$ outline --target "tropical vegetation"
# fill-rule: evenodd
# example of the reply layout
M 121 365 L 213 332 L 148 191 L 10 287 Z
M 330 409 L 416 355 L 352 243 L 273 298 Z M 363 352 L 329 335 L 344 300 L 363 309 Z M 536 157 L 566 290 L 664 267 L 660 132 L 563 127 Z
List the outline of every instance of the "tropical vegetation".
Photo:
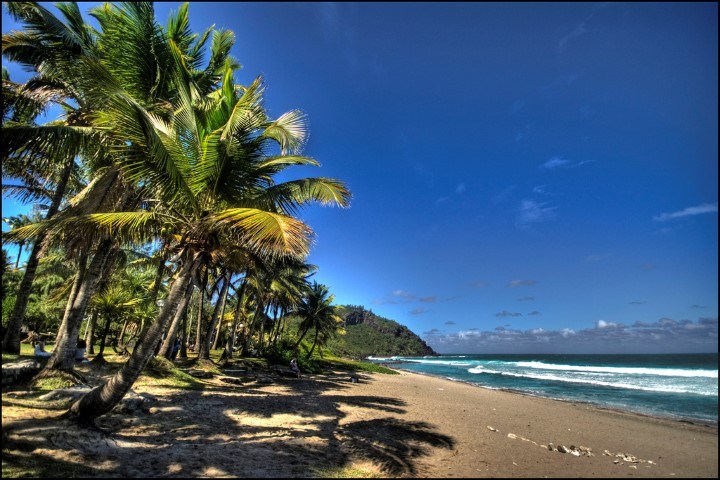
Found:
M 210 352 L 221 348 L 226 359 L 238 354 L 283 358 L 297 355 L 309 366 L 343 325 L 327 287 L 309 280 L 318 267 L 306 263 L 314 234 L 299 214 L 309 204 L 349 207 L 351 193 L 342 181 L 323 177 L 287 179 L 292 166 L 320 166 L 315 159 L 302 154 L 308 136 L 306 115 L 295 109 L 273 119 L 264 108 L 264 82 L 261 76 L 245 86 L 235 80 L 240 63 L 230 54 L 235 38 L 231 31 L 212 28 L 198 34 L 190 29 L 188 4 L 182 5 L 163 26 L 156 19 L 152 3 L 103 4 L 88 11 L 94 22 L 88 23 L 76 3 L 57 3 L 58 15 L 36 2 L 8 2 L 5 7 L 24 29 L 3 34 L 2 56 L 34 73 L 26 83 L 14 83 L 3 69 L 3 193 L 38 206 L 35 218 L 7 218 L 12 228 L 3 234 L 3 244 L 15 244 L 29 256 L 22 266 L 20 250 L 13 264 L 3 255 L 3 354 L 18 354 L 24 337 L 54 336 L 54 349 L 38 379 L 61 375 L 76 376 L 74 358 L 80 337 L 99 364 L 110 348 L 127 359 L 115 375 L 73 404 L 66 416 L 88 425 L 118 404 L 155 355 L 186 358 L 189 350 L 199 363 L 211 361 Z M 42 123 L 48 109 L 60 111 L 59 119 Z M 172 352 L 177 337 L 183 348 Z

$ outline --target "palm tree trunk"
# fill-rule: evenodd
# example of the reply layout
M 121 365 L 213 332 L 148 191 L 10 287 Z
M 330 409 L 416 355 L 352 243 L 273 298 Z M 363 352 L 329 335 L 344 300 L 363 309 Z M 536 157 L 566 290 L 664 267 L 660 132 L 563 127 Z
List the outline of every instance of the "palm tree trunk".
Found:
M 270 309 L 269 303 L 262 315 L 260 326 L 259 341 L 259 352 L 261 356 L 264 351 L 265 345 L 265 325 L 267 318 L 269 318 L 268 314 Z
M 105 324 L 104 327 L 99 349 L 97 356 L 93 359 L 93 363 L 97 363 L 104 362 L 103 356 L 106 343 L 107 336 L 108 336 L 112 320 L 111 316 L 106 314 Z
M 220 314 L 219 320 L 217 323 L 217 327 L 214 341 L 212 346 L 212 350 L 216 350 L 218 347 L 221 329 L 225 311 L 227 296 L 227 290 L 222 302 L 222 308 Z M 227 281 L 229 286 L 230 281 L 230 277 L 228 277 Z
M 124 338 L 127 328 L 129 322 L 127 318 L 123 321 L 123 325 L 118 336 L 116 341 L 118 346 L 119 346 L 121 352 L 122 352 L 125 345 L 124 342 Z
M 308 332 L 309 332 L 309 328 L 308 328 L 304 330 L 301 335 L 294 347 L 293 350 L 297 350 L 299 346 Z
M 221 279 L 224 279 L 224 283 L 213 313 L 210 324 L 207 328 L 205 337 L 200 347 L 198 355 L 198 359 L 209 359 L 210 357 L 212 334 L 218 321 L 220 316 L 220 312 L 224 306 L 224 305 L 229 287 L 229 280 L 223 276 Z
M 74 366 L 75 351 L 77 346 L 77 338 L 79 329 L 91 297 L 95 292 L 108 259 L 113 256 L 114 251 L 112 248 L 113 240 L 108 239 L 101 241 L 81 284 L 67 318 L 59 329 L 53 352 L 46 365 L 45 371 L 53 370 L 72 371 Z
M 88 324 L 88 330 L 85 339 L 87 347 L 87 354 L 95 354 L 94 347 L 94 334 L 97 323 L 98 314 L 98 310 L 93 310 L 92 314 L 91 319 Z
M 169 359 L 172 352 L 172 348 L 180 326 L 181 322 L 185 315 L 186 309 L 193 291 L 193 287 L 192 283 L 188 285 L 185 295 L 181 300 L 172 322 L 167 333 L 164 341 L 157 355 L 165 357 Z
M 167 259 L 169 253 L 167 249 L 165 249 L 165 244 L 162 245 L 163 252 L 158 264 L 153 284 L 149 294 L 148 301 L 155 305 L 165 269 L 165 263 Z
M 171 285 L 169 294 L 155 321 L 150 323 L 130 357 L 120 370 L 107 382 L 93 389 L 78 400 L 71 406 L 66 415 L 76 419 L 79 423 L 93 424 L 96 418 L 110 411 L 123 397 L 132 386 L 153 355 L 155 348 L 184 295 L 193 272 L 200 265 L 197 257 L 187 261 Z
M 202 329 L 201 331 L 202 323 L 202 316 L 204 300 L 205 288 L 200 288 L 198 305 L 197 320 L 196 336 L 194 348 L 194 352 L 198 352 L 200 348 Z
M 179 358 L 187 358 L 187 350 L 186 346 L 187 334 L 187 317 L 191 315 L 190 308 L 190 303 L 189 301 L 186 310 L 186 314 L 182 318 L 182 324 L 180 330 L 180 350 L 178 354 Z
M 243 298 L 246 281 L 243 279 L 240 289 L 237 295 L 237 303 L 232 326 L 228 338 L 226 345 L 226 354 L 227 358 L 232 358 L 233 354 L 234 344 L 237 327 L 239 321 L 240 315 L 243 305 Z
M 19 287 L 13 311 L 8 321 L 7 331 L 3 340 L 2 351 L 6 353 L 20 353 L 21 330 L 27 306 L 31 292 L 31 288 L 35 278 L 44 240 L 46 235 L 42 232 L 35 240 L 28 260 L 23 278 Z M 45 218 L 46 220 L 52 218 L 58 211 L 62 200 L 65 194 L 66 187 L 74 165 L 74 158 L 68 160 L 62 171 Z
M 316 329 L 314 340 L 311 349 L 306 356 L 307 359 L 310 359 L 315 348 L 317 344 L 320 330 L 321 329 L 317 328 Z
M 24 242 L 20 242 L 19 245 L 18 256 L 17 254 L 16 263 L 14 269 L 17 270 L 18 270 L 19 264 L 20 259 L 22 250 L 24 245 Z

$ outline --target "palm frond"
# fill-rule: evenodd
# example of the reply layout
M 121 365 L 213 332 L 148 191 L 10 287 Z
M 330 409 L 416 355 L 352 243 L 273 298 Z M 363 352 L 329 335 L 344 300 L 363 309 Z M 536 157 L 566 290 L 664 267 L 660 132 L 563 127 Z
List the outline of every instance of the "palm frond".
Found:
M 229 233 L 240 239 L 241 243 L 254 251 L 272 256 L 287 256 L 304 257 L 308 253 L 312 235 L 312 231 L 308 225 L 297 219 L 287 216 L 251 208 L 231 208 L 219 212 L 208 219 L 209 225 L 216 224 L 229 228 Z

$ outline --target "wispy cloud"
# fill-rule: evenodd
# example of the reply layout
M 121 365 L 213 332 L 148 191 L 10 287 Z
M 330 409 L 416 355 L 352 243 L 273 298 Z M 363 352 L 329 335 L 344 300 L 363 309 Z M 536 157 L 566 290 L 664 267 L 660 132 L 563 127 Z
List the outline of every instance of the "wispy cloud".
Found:
M 528 313 L 528 316 L 534 316 L 541 315 L 541 312 L 535 310 Z
M 438 297 L 434 295 L 424 296 L 420 297 L 410 292 L 400 289 L 398 289 L 393 291 L 383 299 L 376 299 L 371 303 L 378 304 L 400 304 L 417 302 L 424 303 L 434 303 L 438 301 Z
M 412 315 L 420 315 L 428 312 L 430 310 L 428 310 L 424 308 L 414 308 L 416 309 L 412 309 L 409 313 Z
M 471 286 L 475 288 L 483 288 L 487 286 L 489 284 L 485 281 L 476 281 L 472 283 Z
M 570 160 L 564 159 L 558 156 L 554 156 L 548 160 L 544 163 L 540 165 L 540 168 L 547 170 L 553 170 L 563 168 L 575 168 L 594 162 L 594 160 L 585 160 L 574 162 Z
M 443 324 L 448 325 L 454 325 L 457 323 L 453 321 L 448 321 Z
M 526 297 L 519 298 L 516 300 L 520 302 L 533 301 L 535 300 L 535 297 L 533 296 L 524 296 Z
M 528 286 L 535 285 L 537 282 L 534 280 L 511 280 L 507 285 L 508 288 L 513 288 L 523 286 Z
M 570 30 L 570 31 L 563 35 L 558 41 L 556 53 L 559 55 L 563 54 L 569 42 L 593 30 L 588 27 L 588 23 L 592 20 L 598 10 L 604 8 L 608 5 L 606 1 L 605 3 L 600 3 L 594 4 L 590 13 L 581 21 L 575 24 Z
M 465 183 L 461 183 L 459 184 L 458 184 L 455 190 L 458 195 L 461 194 L 463 194 L 466 190 L 466 188 Z
M 522 200 L 517 212 L 516 225 L 521 228 L 526 227 L 534 223 L 541 223 L 553 219 L 555 216 L 555 211 L 557 207 L 550 206 L 549 202 L 537 202 L 534 200 L 525 199 L 527 200 Z
M 501 318 L 512 317 L 517 317 L 522 316 L 522 314 L 518 312 L 510 312 L 506 310 L 501 311 L 495 314 L 495 317 Z
M 664 213 L 655 217 L 654 220 L 659 221 L 665 221 L 673 219 L 709 213 L 718 213 L 718 202 L 711 204 L 707 203 L 692 207 L 688 207 L 682 210 L 674 212 Z
M 641 305 L 647 303 L 644 301 L 632 301 L 628 303 L 631 305 Z

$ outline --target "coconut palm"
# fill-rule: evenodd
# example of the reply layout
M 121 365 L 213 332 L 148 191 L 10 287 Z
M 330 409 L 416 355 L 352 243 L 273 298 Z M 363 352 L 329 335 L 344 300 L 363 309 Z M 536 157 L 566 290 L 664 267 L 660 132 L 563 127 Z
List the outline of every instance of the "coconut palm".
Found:
M 126 289 L 123 285 L 114 285 L 105 289 L 94 296 L 91 303 L 93 310 L 97 311 L 101 319 L 105 320 L 104 328 L 100 338 L 101 340 L 99 351 L 93 362 L 98 363 L 104 362 L 104 350 L 112 321 L 120 322 L 124 320 L 127 315 L 131 313 L 140 300 L 134 297 L 132 293 Z
M 107 108 L 97 119 L 96 126 L 118 144 L 118 165 L 127 172 L 128 178 L 152 183 L 154 195 L 172 208 L 161 210 L 92 214 L 57 223 L 56 228 L 101 229 L 128 240 L 147 238 L 161 228 L 171 228 L 178 240 L 171 246 L 180 265 L 169 287 L 169 293 L 157 318 L 147 329 L 130 358 L 117 375 L 76 402 L 68 412 L 82 421 L 90 421 L 110 410 L 128 390 L 148 361 L 191 282 L 201 286 L 203 273 L 217 265 L 217 252 L 223 244 L 236 243 L 264 255 L 304 257 L 308 252 L 311 229 L 291 215 L 303 204 L 316 201 L 325 204 L 347 205 L 350 194 L 340 181 L 322 178 L 310 178 L 275 184 L 273 177 L 288 166 L 296 164 L 317 165 L 316 161 L 298 154 L 305 136 L 304 118 L 298 111 L 286 114 L 273 121 L 267 118 L 261 106 L 262 85 L 259 79 L 246 89 L 235 88 L 231 67 L 227 66 L 224 76 L 222 88 L 205 96 L 194 94 L 181 72 L 175 77 L 179 95 L 173 109 L 174 115 L 166 121 L 150 113 L 112 82 L 112 78 L 99 78 L 97 92 L 101 91 L 107 100 Z M 278 145 L 281 154 L 267 156 L 273 144 Z
M 131 3 L 118 7 L 106 4 L 91 11 L 101 26 L 100 32 L 86 26 L 76 4 L 57 4 L 64 17 L 64 23 L 43 7 L 34 2 L 10 2 L 7 9 L 26 26 L 25 30 L 3 36 L 3 54 L 9 59 L 35 69 L 38 73 L 31 83 L 33 88 L 21 89 L 26 95 L 54 101 L 62 105 L 66 111 L 64 123 L 31 129 L 15 125 L 9 133 L 12 140 L 7 147 L 7 152 L 34 152 L 34 157 L 47 150 L 39 148 L 50 142 L 56 152 L 62 152 L 72 159 L 83 141 L 82 135 L 93 137 L 98 131 L 91 129 L 82 129 L 104 104 L 102 95 L 88 95 L 97 80 L 88 65 L 103 71 L 152 114 L 166 115 L 175 90 L 169 78 L 176 69 L 170 68 L 177 57 L 181 58 L 185 76 L 193 79 L 198 92 L 209 92 L 218 81 L 221 65 L 238 65 L 229 55 L 228 34 L 210 29 L 199 38 L 189 31 L 187 4 L 170 18 L 166 34 L 155 21 L 152 3 Z M 64 322 L 58 340 L 71 342 L 69 334 L 76 330 L 83 316 L 90 297 L 97 287 L 98 276 L 83 276 L 82 287 L 68 301 L 69 322 Z M 19 344 L 12 332 L 19 331 L 25 304 L 18 299 L 4 346 Z M 109 253 L 110 245 L 100 238 L 95 244 L 96 273 Z M 202 70 L 202 48 L 213 33 L 210 59 L 206 67 Z M 72 358 L 61 361 L 56 358 L 48 364 L 48 368 L 72 368 Z M 136 187 L 122 180 L 114 184 L 116 191 Z M 91 169 L 108 166 L 108 155 L 103 155 L 104 163 L 90 162 Z M 29 285 L 32 281 L 32 268 L 25 270 Z M 71 98 L 74 102 L 64 102 L 63 98 Z M 108 179 L 107 168 L 102 178 Z M 27 145 L 37 145 L 33 151 Z M 121 204 L 125 210 L 131 205 Z
M 311 348 L 307 355 L 307 359 L 311 356 L 318 343 L 324 343 L 328 339 L 336 332 L 340 330 L 343 320 L 337 313 L 336 307 L 331 304 L 335 295 L 331 295 L 327 286 L 313 282 L 308 293 L 294 313 L 300 318 L 299 328 L 301 333 L 294 349 L 297 349 L 309 331 L 313 329 L 315 330 L 314 340 Z

